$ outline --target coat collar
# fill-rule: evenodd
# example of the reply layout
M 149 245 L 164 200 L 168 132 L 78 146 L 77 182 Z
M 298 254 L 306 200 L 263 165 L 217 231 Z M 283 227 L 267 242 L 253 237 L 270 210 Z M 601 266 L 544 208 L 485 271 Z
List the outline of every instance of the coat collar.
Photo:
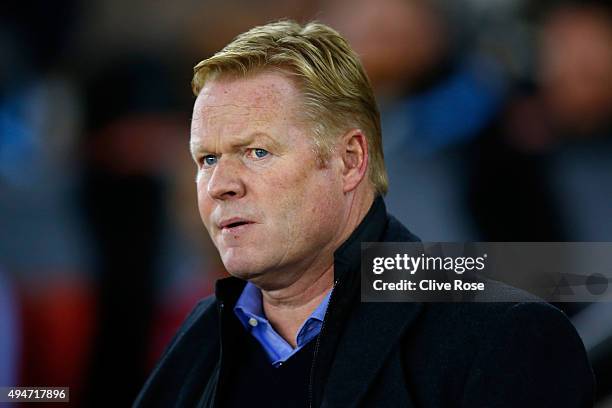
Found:
M 385 204 L 382 198 L 379 195 L 373 202 L 369 210 L 361 222 L 348 238 L 334 253 L 334 270 L 335 280 L 341 279 L 345 278 L 345 274 L 356 266 L 359 266 L 359 262 L 361 255 L 361 242 L 378 242 L 382 237 L 387 226 L 387 216 Z
M 361 223 L 349 238 L 335 253 L 335 287 L 330 304 L 326 324 L 320 338 L 320 345 L 313 373 L 313 406 L 357 406 L 379 373 L 390 351 L 399 343 L 402 336 L 418 315 L 422 307 L 421 303 L 362 303 L 360 297 L 361 242 L 417 241 L 418 239 L 396 220 L 388 215 L 382 198 L 378 197 Z M 406 402 L 411 399 L 406 394 Z

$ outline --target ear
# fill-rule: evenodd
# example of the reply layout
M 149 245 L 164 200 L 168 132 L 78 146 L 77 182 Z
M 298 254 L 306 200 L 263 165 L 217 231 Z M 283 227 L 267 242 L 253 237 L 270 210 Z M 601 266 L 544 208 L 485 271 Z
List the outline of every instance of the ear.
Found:
M 343 136 L 339 148 L 341 155 L 342 162 L 343 188 L 344 193 L 352 191 L 359 185 L 366 175 L 369 159 L 369 155 L 366 137 L 364 133 L 359 129 L 352 129 Z

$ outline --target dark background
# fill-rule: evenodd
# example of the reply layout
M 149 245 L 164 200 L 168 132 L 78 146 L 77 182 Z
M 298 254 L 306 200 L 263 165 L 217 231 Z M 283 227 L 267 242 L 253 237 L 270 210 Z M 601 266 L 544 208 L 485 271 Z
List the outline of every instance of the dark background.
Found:
M 189 122 L 194 97 L 190 92 L 191 67 L 252 26 L 287 16 L 302 22 L 315 18 L 332 25 L 345 35 L 360 54 L 375 87 L 383 117 L 385 152 L 391 182 L 387 207 L 425 241 L 612 241 L 612 8 L 605 1 L 571 2 L 531 0 L 394 0 L 274 1 L 218 0 L 134 1 L 104 0 L 3 1 L 0 28 L 0 364 L 0 385 L 70 386 L 72 406 L 129 406 L 155 361 L 188 311 L 224 272 L 196 212 L 195 169 L 188 152 Z M 576 305 L 560 305 L 573 320 L 587 346 L 600 383 L 598 393 L 599 407 L 612 406 L 612 308 L 610 304 Z

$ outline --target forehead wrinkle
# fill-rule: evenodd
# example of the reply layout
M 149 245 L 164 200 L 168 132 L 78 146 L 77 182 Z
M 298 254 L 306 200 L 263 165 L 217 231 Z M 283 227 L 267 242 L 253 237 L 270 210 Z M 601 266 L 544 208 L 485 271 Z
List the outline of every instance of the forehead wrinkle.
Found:
M 296 99 L 301 93 L 296 87 L 291 78 L 279 77 L 285 81 L 278 82 L 279 74 L 272 72 L 264 72 L 245 78 L 226 77 L 222 76 L 217 77 L 206 85 L 201 91 L 196 100 L 196 108 L 204 108 L 227 107 L 277 110 L 280 106 L 286 113 L 288 106 L 294 110 L 300 110 Z
M 220 105 L 206 106 L 200 109 L 194 109 L 194 110 L 191 122 L 191 138 L 198 137 L 202 129 L 214 129 L 220 123 L 219 118 L 223 118 L 224 116 L 245 117 L 251 114 L 248 108 L 238 105 L 233 104 L 231 105 Z M 227 107 L 225 106 L 231 106 L 241 108 L 242 112 L 236 110 L 229 112 L 225 109 L 221 110 L 215 108 Z M 253 121 L 258 122 L 264 119 L 254 119 Z M 236 121 L 230 120 L 229 123 L 235 122 L 238 123 L 241 121 Z
M 250 121 L 251 123 L 270 122 L 279 116 L 277 112 L 273 107 L 263 106 L 249 106 L 237 104 L 221 104 L 217 105 L 208 105 L 195 110 L 192 119 L 192 132 L 197 131 L 203 126 L 209 128 L 217 124 L 217 119 L 225 117 L 230 117 L 229 122 L 241 122 L 230 120 L 233 115 L 235 118 L 253 116 Z M 230 110 L 227 109 L 229 106 Z
M 276 86 L 269 86 L 262 89 L 256 89 L 252 92 L 246 95 L 238 95 L 239 100 L 223 100 L 231 98 L 236 91 L 230 92 L 225 92 L 221 96 L 206 92 L 200 94 L 197 99 L 194 108 L 194 117 L 196 112 L 200 114 L 208 115 L 220 108 L 224 110 L 230 108 L 232 114 L 240 114 L 236 111 L 244 110 L 246 114 L 250 114 L 252 110 L 259 111 L 269 111 L 275 113 L 279 112 L 279 106 L 281 112 L 286 113 L 293 112 L 300 109 L 295 102 L 294 95 L 289 95 L 281 89 Z M 283 97 L 288 96 L 288 98 Z
M 295 115 L 284 110 L 280 111 L 271 107 L 263 106 L 247 106 L 233 104 L 229 105 L 216 105 L 204 107 L 198 111 L 194 112 L 191 129 L 192 136 L 201 136 L 201 130 L 210 131 L 217 133 L 222 133 L 239 134 L 246 128 L 260 127 L 260 129 L 253 129 L 253 133 L 267 133 L 265 129 L 279 125 L 286 126 Z M 230 110 L 224 109 L 228 106 L 239 108 Z
M 225 144 L 230 148 L 244 147 L 255 142 L 259 139 L 265 139 L 267 144 L 277 148 L 280 146 L 278 142 L 269 132 L 274 129 L 278 132 L 286 133 L 285 126 L 275 127 L 267 117 L 259 118 L 252 118 L 246 121 L 226 121 L 219 123 L 216 116 L 208 116 L 204 121 L 192 127 L 192 131 L 190 143 L 192 151 L 213 150 L 206 146 L 214 142 L 218 149 L 219 145 Z
M 231 136 L 226 140 L 230 150 L 234 150 L 243 147 L 256 143 L 260 139 L 264 139 L 268 142 L 262 146 L 267 147 L 269 146 L 276 152 L 283 152 L 284 150 L 281 144 L 270 135 L 261 131 L 256 131 L 245 136 L 238 136 L 240 135 Z M 193 154 L 210 150 L 204 147 L 204 144 L 192 139 L 190 143 L 190 147 Z M 215 139 L 216 144 L 219 145 L 220 136 Z M 209 151 L 217 151 L 217 149 Z
M 240 140 L 234 141 L 236 137 L 241 137 L 247 133 L 260 133 L 275 146 L 281 147 L 274 137 L 277 132 L 292 133 L 289 128 L 296 126 L 301 127 L 306 124 L 301 113 L 299 95 L 294 89 L 287 89 L 286 84 L 278 84 L 258 86 L 251 86 L 252 82 L 242 85 L 242 81 L 231 81 L 227 82 L 215 80 L 210 87 L 204 87 L 197 99 L 194 108 L 192 124 L 192 139 L 196 139 L 197 145 L 220 148 L 227 144 L 239 144 Z

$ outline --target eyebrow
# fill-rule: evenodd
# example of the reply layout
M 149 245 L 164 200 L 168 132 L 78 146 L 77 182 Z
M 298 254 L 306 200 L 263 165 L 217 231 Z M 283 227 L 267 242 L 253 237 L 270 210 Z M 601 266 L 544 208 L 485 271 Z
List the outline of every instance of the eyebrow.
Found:
M 234 150 L 243 147 L 250 145 L 257 141 L 264 138 L 267 142 L 267 144 L 277 151 L 283 150 L 280 144 L 269 135 L 263 132 L 255 132 L 243 138 L 233 141 L 230 145 L 230 149 Z M 204 148 L 204 146 L 200 143 L 192 141 L 190 143 L 190 148 L 192 155 L 196 155 L 196 153 L 207 152 L 210 150 Z

